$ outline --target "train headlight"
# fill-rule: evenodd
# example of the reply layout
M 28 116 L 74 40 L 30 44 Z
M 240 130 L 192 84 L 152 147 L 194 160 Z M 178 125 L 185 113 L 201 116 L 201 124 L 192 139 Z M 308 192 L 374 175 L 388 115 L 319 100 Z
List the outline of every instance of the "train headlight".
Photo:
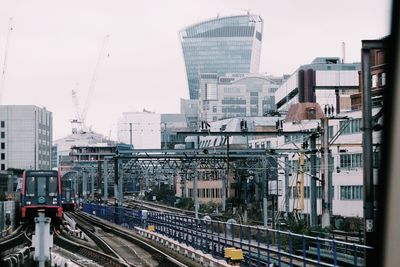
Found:
M 26 203 L 27 205 L 31 205 L 31 201 L 27 201 Z

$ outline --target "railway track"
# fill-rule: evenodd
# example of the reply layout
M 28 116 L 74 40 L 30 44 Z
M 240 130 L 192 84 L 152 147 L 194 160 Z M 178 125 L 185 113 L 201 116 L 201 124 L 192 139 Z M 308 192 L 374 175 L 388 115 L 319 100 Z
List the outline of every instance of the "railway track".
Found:
M 97 235 L 95 229 L 92 225 L 87 223 L 83 220 L 78 217 L 73 215 L 73 214 L 68 212 L 66 215 L 73 219 L 77 224 L 77 227 L 83 231 L 102 251 L 108 255 L 112 256 L 112 257 L 120 259 L 122 261 L 124 261 L 122 257 L 109 245 L 102 239 Z
M 101 266 L 124 267 L 130 267 L 133 265 L 130 265 L 118 258 L 111 256 L 99 251 L 83 245 L 72 241 L 64 237 L 56 230 L 54 233 L 54 244 L 74 254 L 78 254 L 97 263 L 97 264 Z M 81 262 L 79 265 L 87 266 L 86 265 Z M 87 263 L 88 266 L 93 265 L 92 263 Z
M 194 263 L 190 263 L 187 259 L 183 261 L 170 255 L 158 248 L 152 245 L 148 240 L 144 240 L 140 238 L 125 230 L 110 226 L 103 223 L 91 217 L 80 212 L 75 212 L 74 216 L 79 218 L 82 220 L 86 221 L 91 224 L 102 229 L 105 233 L 111 233 L 116 236 L 128 242 L 136 245 L 140 247 L 144 250 L 151 253 L 156 260 L 161 264 L 157 266 L 174 267 L 181 267 L 198 266 Z
M 33 248 L 31 246 L 32 242 L 30 236 L 32 230 L 30 225 L 21 225 L 10 235 L 0 240 L 0 266 L 14 266 L 14 263 L 23 262 L 28 263 L 32 263 Z

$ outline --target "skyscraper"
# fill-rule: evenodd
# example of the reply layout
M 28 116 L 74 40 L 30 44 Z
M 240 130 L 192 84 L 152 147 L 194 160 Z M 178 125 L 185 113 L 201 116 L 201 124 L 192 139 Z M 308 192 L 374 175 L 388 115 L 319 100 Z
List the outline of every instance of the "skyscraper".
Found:
M 51 157 L 53 138 L 53 120 L 52 113 L 44 108 L 31 105 L 0 105 L 0 172 L 10 169 L 51 169 Z
M 211 73 L 221 75 L 229 73 L 257 73 L 259 69 L 263 22 L 261 16 L 248 14 L 243 15 L 224 17 L 219 17 L 190 26 L 180 31 L 180 35 L 185 63 L 188 83 L 189 87 L 190 99 L 198 99 L 199 95 L 199 73 Z

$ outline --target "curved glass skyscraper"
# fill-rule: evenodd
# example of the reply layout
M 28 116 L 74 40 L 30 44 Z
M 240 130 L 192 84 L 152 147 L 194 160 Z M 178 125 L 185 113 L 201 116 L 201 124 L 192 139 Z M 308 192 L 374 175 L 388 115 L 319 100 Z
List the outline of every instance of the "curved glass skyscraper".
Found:
M 259 15 L 243 15 L 224 17 L 220 17 L 193 25 L 186 28 L 180 32 L 180 36 L 186 68 L 190 97 L 190 99 L 198 99 L 199 95 L 199 73 L 211 73 L 221 75 L 228 73 L 255 73 L 259 71 L 260 54 L 263 25 L 263 20 Z

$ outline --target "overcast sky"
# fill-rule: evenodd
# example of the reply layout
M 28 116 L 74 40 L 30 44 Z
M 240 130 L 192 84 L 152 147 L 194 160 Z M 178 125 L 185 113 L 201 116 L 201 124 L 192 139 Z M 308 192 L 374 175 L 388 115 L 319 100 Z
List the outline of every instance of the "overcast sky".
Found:
M 116 122 L 123 111 L 140 111 L 144 108 L 159 113 L 177 113 L 180 109 L 180 98 L 188 98 L 188 89 L 182 51 L 177 32 L 189 25 L 220 15 L 244 14 L 248 11 L 261 15 L 264 20 L 264 27 L 260 71 L 275 75 L 293 72 L 299 65 L 309 63 L 314 57 L 329 56 L 341 57 L 341 42 L 346 42 L 346 62 L 360 61 L 361 40 L 381 38 L 389 33 L 390 11 L 391 0 L 337 0 L 333 1 L 313 0 L 300 1 L 296 0 L 219 0 L 149 0 L 143 1 L 125 0 L 68 0 L 64 1 L 50 0 L 0 0 L 0 70 L 2 70 L 9 17 L 13 17 L 13 30 L 10 37 L 5 84 L 2 104 L 32 104 L 42 106 L 53 112 L 54 124 L 54 140 L 71 133 L 70 119 L 74 118 L 74 107 L 71 95 L 72 88 L 77 91 L 81 107 L 84 105 L 101 46 L 105 35 L 110 35 L 104 59 L 98 72 L 94 92 L 88 107 L 87 122 L 94 130 L 106 135 L 116 136 Z

